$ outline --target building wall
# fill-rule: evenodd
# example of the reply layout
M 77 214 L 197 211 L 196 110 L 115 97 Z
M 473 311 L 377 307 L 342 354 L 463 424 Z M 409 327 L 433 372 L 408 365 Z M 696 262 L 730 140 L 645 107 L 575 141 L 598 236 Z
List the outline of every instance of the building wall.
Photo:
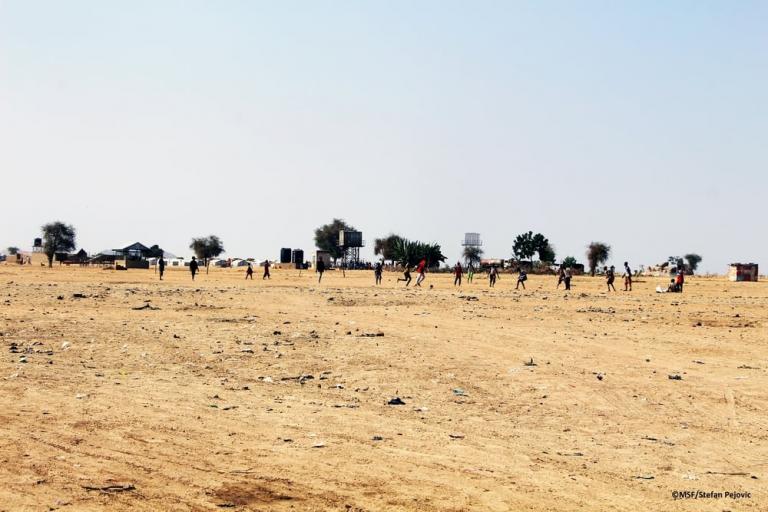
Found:
M 758 281 L 758 265 L 752 264 L 747 265 L 738 264 L 729 266 L 729 279 L 732 281 Z

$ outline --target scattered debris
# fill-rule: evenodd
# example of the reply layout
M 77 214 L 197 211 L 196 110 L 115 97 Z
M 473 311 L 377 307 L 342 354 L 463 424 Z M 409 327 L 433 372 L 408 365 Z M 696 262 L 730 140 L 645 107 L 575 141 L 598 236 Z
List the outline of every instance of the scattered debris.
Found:
M 399 397 L 394 397 L 388 401 L 388 405 L 405 405 L 405 402 Z
M 668 377 L 671 380 L 682 380 L 682 376 L 678 374 L 669 374 Z
M 110 484 L 112 485 L 98 486 L 94 486 L 86 485 L 82 487 L 85 489 L 91 491 L 99 491 L 103 493 L 112 493 L 132 491 L 135 490 L 135 486 L 132 484 Z
M 535 363 L 533 358 L 531 356 L 530 361 L 528 361 L 523 363 L 525 367 L 526 366 L 532 367 L 538 365 Z
M 466 396 L 465 390 L 461 388 L 454 388 L 452 391 L 454 395 L 459 396 Z
M 131 308 L 134 310 L 158 310 L 161 308 L 154 306 L 153 306 L 148 302 L 144 304 L 145 305 Z

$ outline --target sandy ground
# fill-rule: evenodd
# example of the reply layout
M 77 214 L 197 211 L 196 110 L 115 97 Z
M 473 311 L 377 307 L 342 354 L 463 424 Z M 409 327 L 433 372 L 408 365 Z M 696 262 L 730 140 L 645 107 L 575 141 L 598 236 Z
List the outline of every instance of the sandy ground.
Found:
M 555 277 L 531 277 L 527 290 L 514 291 L 513 276 L 503 275 L 495 290 L 480 275 L 474 284 L 455 289 L 450 276 L 430 274 L 423 289 L 403 289 L 389 272 L 377 289 L 371 272 L 328 273 L 319 286 L 313 273 L 275 270 L 271 282 L 245 281 L 243 270 L 216 270 L 192 283 L 187 272 L 172 269 L 161 283 L 153 272 L 4 265 L 0 265 L 0 462 L 0 510 L 733 510 L 768 510 L 767 349 L 768 284 L 691 278 L 684 295 L 652 293 L 662 279 L 647 278 L 630 293 L 606 294 L 600 278 L 575 277 L 573 292 L 555 291 Z M 750 498 L 710 497 L 674 500 L 672 491 L 750 492 Z M 404 405 L 387 405 L 396 396 Z

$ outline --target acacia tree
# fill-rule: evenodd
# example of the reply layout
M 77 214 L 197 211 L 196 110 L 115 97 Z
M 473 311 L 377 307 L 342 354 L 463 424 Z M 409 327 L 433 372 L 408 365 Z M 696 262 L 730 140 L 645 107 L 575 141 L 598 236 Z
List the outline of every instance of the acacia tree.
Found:
M 20 250 L 19 248 L 14 246 L 11 246 L 7 248 L 8 255 L 15 256 L 18 254 L 19 254 Z
M 703 259 L 700 255 L 693 253 L 685 254 L 684 258 L 686 261 L 691 273 L 694 273 L 697 269 L 699 264 Z
M 207 274 L 209 270 L 209 262 L 211 258 L 217 257 L 225 251 L 223 243 L 219 237 L 214 235 L 211 235 L 207 237 L 193 238 L 189 247 L 194 251 L 196 258 L 203 260 Z
M 394 264 L 396 258 L 395 253 L 395 246 L 398 241 L 403 239 L 401 236 L 394 234 L 390 234 L 384 238 L 376 238 L 374 241 L 374 253 L 376 256 L 380 256 L 386 261 L 390 261 Z
M 315 230 L 315 244 L 317 248 L 328 252 L 333 260 L 335 265 L 337 260 L 344 256 L 344 252 L 338 243 L 340 230 L 351 231 L 355 231 L 354 227 L 347 224 L 343 219 L 333 219 L 331 223 L 321 226 Z
M 43 225 L 41 229 L 43 241 L 43 253 L 47 256 L 49 267 L 52 267 L 52 263 L 56 253 L 67 252 L 74 250 L 75 246 L 76 233 L 74 226 L 58 221 Z
M 590 269 L 590 273 L 594 277 L 597 267 L 608 260 L 610 254 L 611 248 L 609 245 L 601 242 L 591 242 L 587 247 L 586 255 Z
M 463 256 L 465 260 L 468 265 L 479 266 L 482 256 L 484 252 L 482 248 L 475 246 L 466 246 L 463 251 Z

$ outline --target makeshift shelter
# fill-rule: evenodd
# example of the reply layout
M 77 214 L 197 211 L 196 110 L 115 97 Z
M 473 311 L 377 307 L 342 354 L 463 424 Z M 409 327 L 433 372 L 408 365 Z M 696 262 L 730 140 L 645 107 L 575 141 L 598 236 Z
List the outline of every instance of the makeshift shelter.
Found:
M 758 264 L 752 263 L 732 263 L 729 267 L 729 274 L 728 274 L 730 281 L 749 281 L 754 282 L 758 281 Z

